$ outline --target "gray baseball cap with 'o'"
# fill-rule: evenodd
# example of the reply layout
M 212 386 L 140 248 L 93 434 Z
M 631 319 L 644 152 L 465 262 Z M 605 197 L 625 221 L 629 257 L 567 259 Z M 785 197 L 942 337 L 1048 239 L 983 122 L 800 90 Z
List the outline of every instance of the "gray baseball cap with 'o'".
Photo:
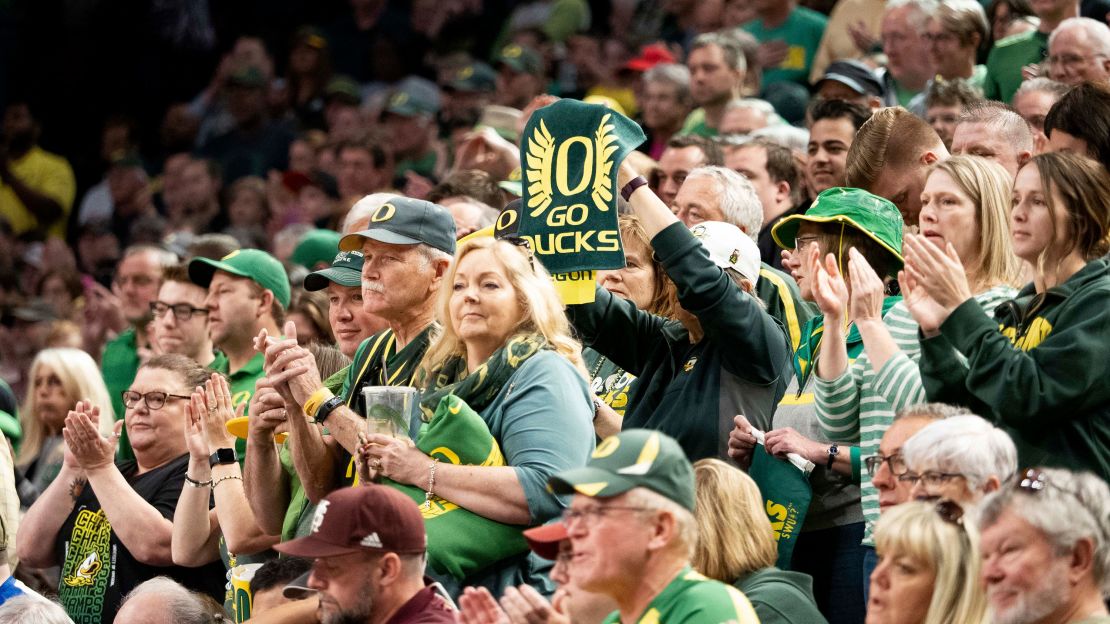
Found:
M 341 251 L 352 251 L 361 250 L 363 242 L 367 238 L 390 244 L 407 245 L 423 243 L 449 254 L 454 255 L 456 247 L 456 226 L 451 214 L 445 207 L 426 201 L 403 197 L 396 197 L 382 205 L 371 214 L 367 229 L 345 236 L 340 240 L 339 247 Z

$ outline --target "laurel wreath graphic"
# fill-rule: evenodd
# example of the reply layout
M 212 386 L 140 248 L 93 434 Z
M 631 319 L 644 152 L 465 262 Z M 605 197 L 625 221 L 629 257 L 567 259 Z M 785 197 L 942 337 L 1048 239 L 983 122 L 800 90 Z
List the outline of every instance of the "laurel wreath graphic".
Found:
M 526 177 L 529 184 L 528 190 L 529 194 L 528 207 L 531 211 L 531 217 L 537 217 L 552 204 L 553 191 L 551 185 L 555 146 L 555 140 L 541 118 L 528 141 L 527 166 Z
M 611 157 L 620 147 L 616 145 L 617 137 L 613 133 L 614 125 L 608 123 L 612 114 L 604 114 L 595 135 L 595 167 L 593 185 L 591 196 L 594 203 L 600 211 L 608 211 L 609 205 L 613 198 L 611 189 L 612 185 L 611 171 L 613 164 Z

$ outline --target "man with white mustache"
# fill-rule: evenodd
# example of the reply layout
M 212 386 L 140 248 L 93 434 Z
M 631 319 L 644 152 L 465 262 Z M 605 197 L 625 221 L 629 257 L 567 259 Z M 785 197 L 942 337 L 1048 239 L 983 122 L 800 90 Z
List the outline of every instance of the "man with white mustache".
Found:
M 366 339 L 356 351 L 341 391 L 336 395 L 325 387 L 311 354 L 298 346 L 287 325 L 286 339 L 274 342 L 266 350 L 267 375 L 285 398 L 289 421 L 306 418 L 326 427 L 338 445 L 295 445 L 294 459 L 297 466 L 335 466 L 331 453 L 339 454 L 340 473 L 327 484 L 302 478 L 309 500 L 318 501 L 332 489 L 353 484 L 357 476 L 352 458 L 360 445 L 359 433 L 365 431 L 364 407 L 361 400 L 362 386 L 410 386 L 434 330 L 434 302 L 455 250 L 455 222 L 449 211 L 438 204 L 397 196 L 372 211 L 366 228 L 340 240 L 341 251 L 359 251 L 363 253 L 362 288 L 364 311 L 387 321 L 389 328 Z

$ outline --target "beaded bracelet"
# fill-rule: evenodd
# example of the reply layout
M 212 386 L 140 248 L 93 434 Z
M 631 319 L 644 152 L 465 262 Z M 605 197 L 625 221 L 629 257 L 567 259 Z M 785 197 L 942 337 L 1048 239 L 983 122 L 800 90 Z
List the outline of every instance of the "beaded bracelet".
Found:
M 435 474 L 438 461 L 438 458 L 434 458 L 429 467 L 429 479 L 425 502 L 423 506 L 424 509 L 431 509 L 431 500 L 434 495 Z
M 216 486 L 225 481 L 230 480 L 238 480 L 242 481 L 242 477 L 237 475 L 229 475 L 217 479 L 212 482 L 211 488 L 214 490 Z
M 210 479 L 204 482 L 193 479 L 186 474 L 185 479 L 186 484 L 192 487 L 197 488 L 202 488 L 211 487 L 214 482 Z

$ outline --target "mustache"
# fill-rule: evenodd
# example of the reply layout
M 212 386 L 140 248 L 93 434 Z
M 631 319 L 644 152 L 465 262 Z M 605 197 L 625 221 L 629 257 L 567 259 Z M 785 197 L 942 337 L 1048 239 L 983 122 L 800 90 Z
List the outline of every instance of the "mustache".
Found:
M 368 280 L 363 280 L 361 286 L 364 291 L 369 291 L 377 293 L 384 293 L 384 286 L 381 282 Z

